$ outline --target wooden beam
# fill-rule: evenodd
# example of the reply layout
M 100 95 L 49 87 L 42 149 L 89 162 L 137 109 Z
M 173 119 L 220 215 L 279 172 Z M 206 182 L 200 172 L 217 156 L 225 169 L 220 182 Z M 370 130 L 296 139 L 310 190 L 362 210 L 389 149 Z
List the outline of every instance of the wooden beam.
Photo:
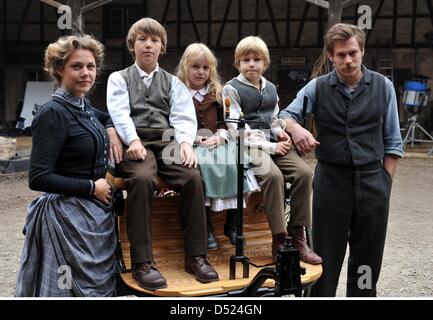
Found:
M 341 22 L 342 12 L 342 0 L 329 0 L 328 20 L 328 29 L 334 25 L 335 24 Z
M 302 33 L 304 25 L 305 19 L 305 18 L 307 15 L 310 7 L 310 3 L 306 3 L 304 9 L 302 16 L 302 18 L 299 26 L 297 35 L 295 43 L 295 47 L 298 47 L 300 42 L 300 40 Z
M 45 38 L 45 32 L 44 25 L 45 27 L 44 10 L 44 6 L 42 2 L 39 2 L 39 20 L 40 24 L 39 25 L 40 37 L 40 41 L 43 42 L 44 42 Z
M 238 42 L 241 40 L 242 36 L 242 25 L 243 15 L 242 16 L 243 9 L 242 11 L 243 4 L 243 0 L 238 0 L 238 23 L 237 34 L 237 38 Z
M 210 46 L 212 46 L 212 0 L 208 0 L 207 3 L 207 44 Z
M 321 7 L 319 7 L 318 10 L 318 14 L 317 25 L 318 29 L 317 36 L 317 42 L 319 47 L 322 46 L 323 46 L 324 28 L 324 11 L 326 10 Z
M 285 37 L 286 46 L 290 46 L 290 32 L 291 14 L 291 1 L 287 1 L 286 16 L 286 39 Z
M 42 2 L 51 6 L 58 8 L 64 4 L 62 4 L 56 1 L 52 0 L 39 0 Z
M 7 0 L 3 0 L 3 46 L 6 47 L 7 39 L 7 25 L 8 27 L 7 18 Z
M 97 0 L 97 1 L 90 3 L 81 7 L 81 14 L 82 14 L 100 7 L 113 1 L 114 0 Z
M 432 27 L 433 27 L 433 6 L 431 0 L 425 0 L 429 13 L 429 15 Z
M 369 30 L 367 34 L 366 40 L 366 44 L 367 44 L 372 32 L 373 29 L 374 31 L 374 27 L 378 16 L 379 16 L 381 8 L 382 8 L 384 1 L 385 0 L 381 0 L 374 15 L 372 23 L 372 29 Z
M 396 42 L 397 25 L 398 9 L 398 0 L 393 0 L 393 12 L 392 29 L 392 46 L 394 46 Z
M 356 6 L 354 9 L 354 17 L 353 24 L 356 25 L 357 25 L 358 19 L 359 18 L 358 14 L 359 16 L 358 11 Z M 342 19 L 343 21 L 343 16 Z
M 18 29 L 17 36 L 17 37 L 16 41 L 20 41 L 21 37 L 22 28 L 28 11 L 31 4 L 31 0 L 27 0 L 27 2 L 24 9 Z
M 192 25 L 198 42 L 201 42 L 200 36 L 198 30 L 193 14 L 190 0 L 187 0 L 187 6 L 191 20 Z
M 392 12 L 389 14 L 381 14 L 376 18 L 379 20 L 384 20 L 388 21 L 391 25 L 393 17 Z M 355 14 L 349 14 L 342 16 L 341 20 L 353 20 L 355 25 L 357 22 Z M 202 16 L 199 20 L 196 14 L 195 19 L 197 24 L 206 24 L 208 20 L 207 17 Z M 398 20 L 403 19 L 411 19 L 413 14 L 400 14 L 397 16 Z M 255 17 L 247 19 L 243 14 L 243 25 L 247 24 L 245 23 L 254 24 Z M 305 22 L 310 22 L 317 23 L 317 15 L 305 18 Z M 236 15 L 232 18 L 228 18 L 226 23 L 237 24 L 238 20 Z M 275 18 L 276 24 L 282 23 L 286 23 L 286 16 L 282 16 L 281 18 Z M 421 18 L 430 19 L 430 15 L 426 12 L 425 14 L 419 13 L 417 14 L 417 18 Z M 167 19 L 164 24 L 177 24 L 177 19 Z M 265 23 L 269 23 L 269 19 L 266 15 L 266 17 L 259 19 L 260 24 Z M 291 18 L 291 23 L 303 21 L 299 15 L 299 18 Z M 221 19 L 214 18 L 216 19 L 211 20 L 212 24 L 220 23 Z M 183 23 L 190 23 L 189 15 L 187 18 L 183 19 Z M 38 24 L 39 22 L 30 21 L 26 21 L 26 24 Z M 87 23 L 96 25 L 101 22 L 90 21 Z M 14 22 L 8 22 L 9 25 L 18 24 L 16 21 Z M 48 24 L 54 24 L 58 22 L 52 21 L 50 22 L 45 22 Z M 232 31 L 236 29 L 236 27 L 233 29 Z M 292 8 L 292 12 L 294 11 Z
M 143 17 L 147 17 L 149 15 L 148 4 L 148 0 L 142 0 L 143 13 Z
M 259 34 L 260 24 L 259 16 L 260 10 L 259 11 L 260 5 L 260 0 L 256 0 L 255 9 L 255 31 L 254 35 L 258 35 Z
M 171 0 L 167 0 L 166 3 L 163 13 L 161 21 L 161 24 L 164 24 L 166 20 L 167 14 L 168 16 L 168 12 L 171 2 Z
M 325 9 L 329 9 L 329 3 L 328 1 L 320 0 L 304 0 L 312 4 L 314 4 Z
M 277 28 L 273 11 L 271 4 L 269 0 L 266 0 L 265 2 L 267 7 L 270 19 L 271 24 L 274 34 L 276 41 L 277 46 L 280 46 L 280 40 L 278 32 L 278 28 Z
M 177 0 L 177 21 L 176 40 L 176 46 L 178 50 L 180 48 L 181 38 L 181 34 L 182 16 L 182 11 L 181 0 Z
M 363 0 L 347 0 L 343 1 L 343 5 L 342 3 L 343 8 L 346 8 L 356 4 L 362 1 Z
M 413 0 L 412 3 L 412 13 L 411 30 L 411 42 L 414 46 L 415 42 L 416 29 L 417 7 L 417 0 Z
M 221 25 L 218 36 L 216 46 L 219 47 L 220 47 L 221 42 L 222 38 L 222 35 L 224 31 L 225 26 L 230 9 L 231 5 L 233 1 L 231 0 L 229 0 L 227 4 L 226 9 L 224 13 L 223 20 L 221 23 Z
M 82 15 L 81 11 L 82 5 L 81 0 L 78 1 L 74 0 L 67 0 L 67 6 L 68 4 L 71 9 L 72 17 L 72 28 L 71 33 L 74 34 L 84 34 L 84 31 Z

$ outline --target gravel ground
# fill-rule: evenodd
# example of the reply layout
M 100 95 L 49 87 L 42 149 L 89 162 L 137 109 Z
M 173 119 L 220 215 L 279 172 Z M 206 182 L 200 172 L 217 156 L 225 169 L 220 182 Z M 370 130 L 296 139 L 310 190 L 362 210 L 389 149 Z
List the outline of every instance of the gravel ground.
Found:
M 381 277 L 378 286 L 378 297 L 433 297 L 433 190 L 433 159 L 406 158 L 400 161 L 393 187 L 388 232 Z M 17 173 L 9 175 L 0 175 L 0 271 L 0 297 L 12 297 L 14 293 L 16 274 L 24 238 L 21 232 L 24 224 L 26 207 L 39 193 L 27 189 L 27 173 Z M 338 296 L 345 296 L 345 263 L 337 292 Z M 315 163 L 313 160 L 307 160 L 313 168 Z

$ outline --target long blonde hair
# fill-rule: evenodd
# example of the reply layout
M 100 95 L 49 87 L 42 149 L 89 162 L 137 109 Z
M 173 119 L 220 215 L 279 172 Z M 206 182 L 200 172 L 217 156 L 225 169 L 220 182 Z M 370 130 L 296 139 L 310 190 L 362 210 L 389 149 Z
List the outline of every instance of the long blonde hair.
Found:
M 187 87 L 191 87 L 188 78 L 188 68 L 194 60 L 201 56 L 205 57 L 209 64 L 209 78 L 206 83 L 206 85 L 209 85 L 209 93 L 215 97 L 219 103 L 222 103 L 222 87 L 220 78 L 217 71 L 218 63 L 217 59 L 213 53 L 205 44 L 201 43 L 193 43 L 188 46 L 185 50 L 176 69 L 176 75 Z

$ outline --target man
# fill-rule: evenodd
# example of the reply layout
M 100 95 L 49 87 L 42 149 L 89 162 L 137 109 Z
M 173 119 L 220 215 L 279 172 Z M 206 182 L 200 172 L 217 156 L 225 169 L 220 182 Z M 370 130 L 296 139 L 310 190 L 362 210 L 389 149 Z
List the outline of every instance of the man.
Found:
M 347 282 L 347 296 L 376 296 L 376 284 L 378 280 L 381 266 L 386 233 L 391 186 L 398 159 L 403 156 L 402 143 L 399 127 L 396 98 L 393 85 L 387 78 L 366 68 L 362 63 L 364 53 L 365 33 L 356 26 L 340 23 L 331 27 L 325 36 L 325 43 L 328 57 L 335 67 L 333 71 L 310 81 L 298 94 L 296 98 L 280 115 L 287 124 L 286 130 L 291 136 L 294 144 L 300 154 L 305 154 L 316 148 L 317 163 L 313 184 L 313 239 L 316 251 L 323 258 L 323 274 L 311 291 L 314 296 L 335 296 L 337 285 L 348 242 L 350 249 Z M 317 128 L 317 140 L 302 125 L 302 109 L 304 96 L 308 97 L 307 112 L 313 112 Z

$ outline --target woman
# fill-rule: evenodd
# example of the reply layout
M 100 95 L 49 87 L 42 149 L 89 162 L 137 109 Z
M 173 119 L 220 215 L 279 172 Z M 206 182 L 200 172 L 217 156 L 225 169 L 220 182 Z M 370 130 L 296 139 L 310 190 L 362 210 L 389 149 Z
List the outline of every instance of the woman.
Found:
M 45 192 L 29 206 L 24 232 L 26 236 L 17 281 L 16 296 L 112 296 L 115 288 L 115 261 L 114 254 L 116 243 L 113 218 L 111 212 L 111 188 L 104 179 L 107 167 L 107 153 L 109 141 L 104 125 L 109 123 L 109 116 L 93 108 L 85 96 L 93 86 L 97 73 L 102 67 L 104 48 L 102 44 L 90 36 L 67 36 L 59 39 L 47 47 L 45 54 L 45 69 L 58 84 L 58 88 L 34 118 L 32 125 L 33 144 L 29 174 L 29 185 L 31 189 Z M 120 162 L 121 146 L 114 129 L 110 127 L 111 153 Z

